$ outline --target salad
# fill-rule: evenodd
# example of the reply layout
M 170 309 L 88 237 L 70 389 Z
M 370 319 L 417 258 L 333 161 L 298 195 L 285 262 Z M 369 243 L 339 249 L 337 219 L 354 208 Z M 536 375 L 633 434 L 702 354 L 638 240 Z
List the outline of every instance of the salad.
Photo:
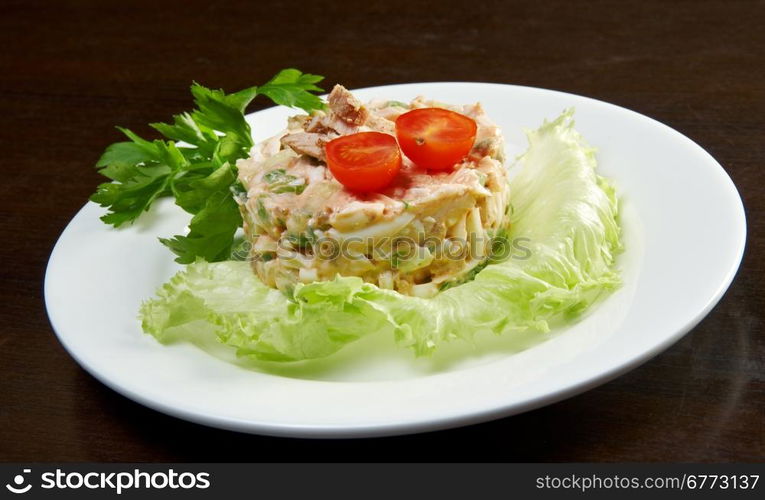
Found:
M 366 282 L 407 295 L 431 297 L 465 277 L 490 258 L 492 237 L 506 230 L 506 214 L 509 209 L 507 172 L 502 162 L 504 147 L 499 128 L 490 121 L 479 104 L 448 106 L 419 98 L 409 103 L 378 100 L 364 105 L 339 84 L 328 96 L 328 109 L 289 118 L 287 129 L 254 147 L 250 157 L 237 163 L 238 177 L 245 190 L 236 198 L 241 207 L 244 231 L 251 248 L 248 256 L 261 282 L 288 292 L 297 284 L 331 280 L 336 276 L 359 276 Z M 416 133 L 413 127 L 442 122 L 451 127 L 465 127 L 466 139 L 453 156 L 434 166 L 431 155 L 400 154 L 395 132 Z M 373 147 L 373 153 L 363 153 Z
M 329 356 L 364 335 L 391 334 L 399 344 L 425 356 L 447 340 L 469 340 L 478 332 L 502 334 L 529 329 L 547 331 L 554 322 L 571 321 L 621 283 L 614 259 L 621 250 L 618 203 L 612 184 L 597 174 L 595 152 L 573 127 L 573 109 L 527 133 L 528 150 L 510 165 L 505 163 L 503 134 L 478 103 L 440 103 L 420 96 L 408 103 L 381 99 L 363 103 L 341 85 L 334 87 L 325 102 L 316 95 L 321 77 L 288 68 L 263 85 L 231 94 L 192 85 L 196 110 L 175 116 L 172 122 L 151 125 L 167 139 L 148 141 L 125 129 L 128 140 L 108 147 L 96 166 L 111 181 L 101 185 L 91 199 L 109 209 L 102 220 L 117 227 L 134 221 L 160 196 L 170 196 L 192 216 L 186 234 L 160 239 L 185 267 L 140 308 L 143 329 L 162 342 L 191 341 L 210 336 L 244 356 L 267 361 L 299 361 Z M 255 145 L 244 116 L 247 105 L 259 95 L 305 112 L 288 118 L 283 131 Z

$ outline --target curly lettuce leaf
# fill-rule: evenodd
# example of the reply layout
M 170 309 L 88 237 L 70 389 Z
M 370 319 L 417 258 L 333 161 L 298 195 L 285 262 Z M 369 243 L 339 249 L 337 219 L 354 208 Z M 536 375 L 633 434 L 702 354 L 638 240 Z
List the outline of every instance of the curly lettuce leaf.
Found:
M 611 184 L 597 175 L 595 154 L 574 128 L 571 109 L 552 122 L 545 122 L 539 129 L 528 132 L 529 149 L 518 161 L 520 172 L 511 182 L 512 212 L 507 240 L 525 250 L 513 258 L 487 265 L 470 282 L 448 289 L 429 299 L 406 296 L 368 284 L 355 277 L 337 277 L 334 281 L 297 285 L 289 297 L 262 284 L 246 262 L 193 263 L 162 287 L 157 298 L 144 303 L 141 312 L 144 330 L 164 342 L 193 339 L 201 330 L 216 335 L 219 341 L 236 349 L 240 355 L 271 361 L 294 361 L 324 357 L 365 335 L 392 332 L 398 344 L 413 349 L 417 355 L 427 355 L 443 342 L 470 338 L 481 331 L 500 334 L 529 329 L 547 331 L 552 321 L 573 319 L 621 283 L 613 261 L 621 248 L 617 198 Z

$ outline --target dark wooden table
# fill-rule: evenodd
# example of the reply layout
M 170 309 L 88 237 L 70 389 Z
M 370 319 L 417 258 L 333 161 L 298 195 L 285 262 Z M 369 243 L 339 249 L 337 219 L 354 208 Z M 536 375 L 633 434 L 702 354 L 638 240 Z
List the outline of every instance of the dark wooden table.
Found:
M 0 459 L 7 461 L 361 461 L 761 461 L 765 457 L 763 327 L 765 267 L 762 211 L 765 207 L 765 4 L 761 2 L 695 1 L 587 2 L 470 2 L 458 7 L 417 6 L 411 2 L 367 0 L 354 8 L 327 9 L 328 2 L 170 2 L 36 1 L 5 0 L 0 8 L 0 183 L 2 252 L 0 312 Z M 310 441 L 241 435 L 198 426 L 154 412 L 116 394 L 85 373 L 63 350 L 47 322 L 41 286 L 48 256 L 56 238 L 101 180 L 92 167 L 104 147 L 117 139 L 116 123 L 149 134 L 147 125 L 190 107 L 188 85 L 192 80 L 231 90 L 259 83 L 287 65 L 327 76 L 326 87 L 341 81 L 349 88 L 416 81 L 474 80 L 545 87 L 590 96 L 631 108 L 673 126 L 699 143 L 722 163 L 741 191 L 749 216 L 749 245 L 738 277 L 717 308 L 682 341 L 635 371 L 588 393 L 526 414 L 466 428 L 398 438 L 338 441 Z

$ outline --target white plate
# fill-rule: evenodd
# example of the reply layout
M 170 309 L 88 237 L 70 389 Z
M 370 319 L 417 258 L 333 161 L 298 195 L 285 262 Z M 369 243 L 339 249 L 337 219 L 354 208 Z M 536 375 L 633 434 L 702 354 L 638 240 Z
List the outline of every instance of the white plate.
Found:
M 310 437 L 354 437 L 410 433 L 469 424 L 522 412 L 577 394 L 607 381 L 641 364 L 677 341 L 708 313 L 731 283 L 740 262 L 745 244 L 746 223 L 740 196 L 722 167 L 698 145 L 665 125 L 623 108 L 580 96 L 534 88 L 480 83 L 428 83 L 390 86 L 358 90 L 358 97 L 408 100 L 420 94 L 453 104 L 479 101 L 504 130 L 511 158 L 526 148 L 522 128 L 533 128 L 571 106 L 576 106 L 576 127 L 597 150 L 601 173 L 615 182 L 622 200 L 626 250 L 619 261 L 626 285 L 598 306 L 581 322 L 548 335 L 528 334 L 505 338 L 481 338 L 475 346 L 451 344 L 429 359 L 414 359 L 409 351 L 396 348 L 391 338 L 367 338 L 346 348 L 333 359 L 305 364 L 264 366 L 260 369 L 225 361 L 231 355 L 223 348 L 214 356 L 190 344 L 163 346 L 141 331 L 137 316 L 138 306 L 178 269 L 170 253 L 155 238 L 182 232 L 189 217 L 167 200 L 128 229 L 112 230 L 98 219 L 103 209 L 89 202 L 64 230 L 50 257 L 45 282 L 45 298 L 50 320 L 62 344 L 85 369 L 111 388 L 149 407 L 191 421 L 222 428 L 262 434 Z M 257 140 L 281 130 L 291 110 L 272 108 L 249 116 Z

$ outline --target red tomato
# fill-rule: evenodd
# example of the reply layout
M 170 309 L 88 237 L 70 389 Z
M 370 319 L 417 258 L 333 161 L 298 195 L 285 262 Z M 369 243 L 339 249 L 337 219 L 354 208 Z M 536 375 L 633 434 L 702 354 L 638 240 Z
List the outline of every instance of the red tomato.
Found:
M 401 154 L 395 138 L 391 135 L 378 132 L 362 132 L 339 137 L 326 144 L 325 148 L 328 166 L 334 177 L 348 189 L 360 192 L 378 191 L 389 185 L 399 172 L 402 163 Z
M 399 144 L 405 155 L 420 167 L 437 170 L 448 169 L 461 161 L 470 151 L 474 143 L 477 129 L 475 121 L 464 115 L 443 108 L 421 108 L 407 112 L 399 116 L 396 121 L 396 132 Z

